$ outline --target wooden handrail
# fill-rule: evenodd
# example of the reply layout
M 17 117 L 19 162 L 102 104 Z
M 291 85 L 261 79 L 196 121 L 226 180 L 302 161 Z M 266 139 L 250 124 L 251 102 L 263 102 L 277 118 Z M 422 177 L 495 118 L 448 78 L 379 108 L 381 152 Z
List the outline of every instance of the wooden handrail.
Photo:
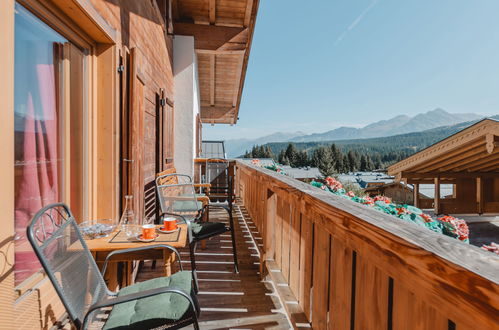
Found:
M 458 329 L 498 329 L 499 301 L 499 256 L 366 207 L 275 172 L 236 160 L 236 191 L 261 234 L 263 242 L 261 262 L 279 270 L 314 329 L 351 329 L 352 324 L 354 329 L 451 329 L 454 325 Z

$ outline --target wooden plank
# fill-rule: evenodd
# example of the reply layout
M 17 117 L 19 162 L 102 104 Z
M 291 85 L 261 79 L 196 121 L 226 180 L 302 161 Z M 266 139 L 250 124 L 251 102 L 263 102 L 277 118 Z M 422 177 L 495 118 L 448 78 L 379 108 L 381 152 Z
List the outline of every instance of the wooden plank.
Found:
M 215 25 L 202 25 L 187 23 L 179 23 L 177 21 L 174 25 L 175 34 L 180 35 L 194 36 L 195 40 L 195 50 L 216 50 L 225 44 L 231 41 L 231 39 L 236 37 L 241 33 L 245 31 L 245 28 L 239 27 L 226 27 Z
M 295 297 L 299 297 L 300 275 L 300 251 L 301 247 L 300 245 L 301 241 L 300 237 L 301 233 L 301 217 L 300 208 L 293 204 L 292 209 L 292 213 L 290 239 L 290 247 L 291 245 L 290 254 L 289 279 L 289 286 Z
M 345 245 L 346 244 L 338 239 L 332 239 L 331 244 L 330 281 L 329 300 L 329 329 L 348 330 L 350 329 L 352 288 L 352 250 Z
M 328 232 L 324 230 L 318 225 L 314 225 L 314 231 L 313 274 L 313 291 L 312 314 L 312 326 L 316 329 L 326 329 L 327 323 L 328 304 L 329 294 L 329 272 L 330 250 L 330 236 Z
M 440 214 L 440 178 L 437 176 L 438 177 L 434 178 L 434 211 L 436 215 Z
M 275 222 L 276 224 L 275 217 L 277 216 L 276 212 L 277 206 L 277 195 L 273 193 L 269 192 L 270 196 L 267 197 L 267 210 L 265 220 L 266 234 L 264 237 L 264 247 L 265 255 L 264 260 L 270 259 L 271 260 L 275 260 L 276 256 L 275 255 L 275 246 L 276 242 L 275 235 L 276 235 L 275 228 Z
M 216 0 L 208 0 L 209 2 L 209 20 L 210 24 L 214 25 L 216 22 Z
M 313 242 L 313 222 L 309 217 L 304 215 L 301 222 L 300 249 L 300 257 L 299 296 L 298 294 L 299 303 L 303 310 L 309 321 L 311 321 L 311 292 L 312 284 Z
M 247 0 L 246 3 L 246 7 L 244 17 L 244 26 L 247 27 L 250 25 L 252 8 L 253 8 L 253 0 Z
M 210 105 L 213 106 L 215 105 L 215 69 L 216 71 L 215 62 L 215 54 L 211 54 L 210 57 Z
M 290 237 L 291 217 L 290 206 L 287 202 L 283 201 L 282 218 L 282 238 L 281 269 L 283 275 L 287 283 L 289 283 L 289 276 L 290 254 Z
M 356 269 L 355 315 L 355 329 L 363 330 L 376 329 L 386 329 L 388 322 L 388 276 L 382 272 L 370 261 L 369 256 L 364 256 L 357 254 Z
M 282 232 L 283 222 L 283 212 L 284 202 L 282 198 L 277 194 L 277 204 L 275 220 L 275 260 L 280 269 L 282 269 L 282 246 L 283 236 Z
M 482 215 L 484 207 L 483 194 L 483 181 L 482 177 L 477 177 L 476 180 L 476 193 L 477 209 L 477 213 Z
M 448 330 L 448 320 L 439 313 L 438 309 L 419 298 L 417 295 L 410 291 L 398 281 L 395 280 L 393 290 L 393 306 L 392 321 L 393 329 L 422 330 Z
M 241 80 L 242 71 L 244 60 L 244 55 L 242 55 L 239 61 L 239 63 L 236 70 L 236 77 L 234 81 L 233 93 L 232 104 L 234 107 L 238 104 L 237 103 L 239 97 L 238 93 L 240 84 L 242 83 Z

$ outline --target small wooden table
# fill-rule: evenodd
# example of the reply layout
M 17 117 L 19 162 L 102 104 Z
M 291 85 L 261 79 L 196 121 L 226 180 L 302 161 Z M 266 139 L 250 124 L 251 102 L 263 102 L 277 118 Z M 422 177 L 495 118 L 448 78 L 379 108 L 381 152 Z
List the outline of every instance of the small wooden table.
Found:
M 175 259 L 175 254 L 170 250 L 159 248 L 116 255 L 110 259 L 105 277 L 108 282 L 108 287 L 113 291 L 118 285 L 118 262 L 125 262 L 126 266 L 124 280 L 124 286 L 133 284 L 132 267 L 133 261 L 142 260 L 149 260 L 164 259 L 164 276 L 170 276 L 172 272 L 171 266 Z M 157 244 L 162 244 L 171 246 L 176 248 L 180 248 L 186 246 L 187 240 L 187 224 L 179 224 L 180 232 L 176 241 L 163 242 L 159 241 L 154 241 L 149 243 L 145 243 L 137 241 L 123 242 L 110 242 L 114 238 L 118 231 L 113 232 L 107 237 L 90 240 L 86 240 L 87 245 L 97 263 L 102 265 L 109 253 L 113 251 L 152 245 Z

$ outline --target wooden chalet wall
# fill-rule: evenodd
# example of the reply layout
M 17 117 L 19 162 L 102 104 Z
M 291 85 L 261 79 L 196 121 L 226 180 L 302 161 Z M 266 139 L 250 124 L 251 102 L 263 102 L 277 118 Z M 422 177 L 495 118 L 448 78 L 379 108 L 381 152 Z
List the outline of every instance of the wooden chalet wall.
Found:
M 18 0 L 18 2 L 70 40 L 82 40 L 88 45 L 87 80 L 88 97 L 85 101 L 88 109 L 88 140 L 84 141 L 88 152 L 84 161 L 88 171 L 88 179 L 82 190 L 87 199 L 87 214 L 89 218 L 118 218 L 120 214 L 121 155 L 120 150 L 124 143 L 122 133 L 129 138 L 130 157 L 134 162 L 128 166 L 128 181 L 122 184 L 132 189 L 128 192 L 134 195 L 135 211 L 138 215 L 155 215 L 155 195 L 153 187 L 156 172 L 173 166 L 174 110 L 172 59 L 172 37 L 167 35 L 163 15 L 155 0 Z M 10 147 L 5 149 L 5 157 L 0 160 L 3 186 L 0 190 L 2 210 L 0 236 L 0 253 L 5 256 L 0 262 L 0 302 L 2 306 L 0 314 L 0 329 L 49 329 L 60 322 L 64 309 L 48 278 L 40 271 L 16 287 L 14 283 L 14 212 L 13 139 L 13 112 L 14 6 L 14 0 L 2 0 L 0 7 L 1 44 L 6 51 L 2 58 L 1 102 L 5 110 L 0 117 L 5 124 L 0 131 L 1 140 Z M 127 110 L 131 117 L 126 133 L 120 125 L 120 118 Z
M 261 254 L 262 271 L 278 281 L 277 290 L 284 302 L 284 306 L 293 323 L 310 322 L 314 329 L 442 329 L 497 329 L 499 325 L 499 258 L 493 254 L 373 210 L 274 172 L 237 161 L 236 191 L 257 227 L 262 239 Z M 308 320 L 299 319 L 303 312 Z
M 134 196 L 135 210 L 138 214 L 154 215 L 156 206 L 156 197 L 154 187 L 155 174 L 166 168 L 173 166 L 173 137 L 174 131 L 173 122 L 174 116 L 172 104 L 174 100 L 173 93 L 173 47 L 172 37 L 167 35 L 165 21 L 156 1 L 106 0 L 91 0 L 92 4 L 99 13 L 118 33 L 117 47 L 123 55 L 133 49 L 132 64 L 131 68 L 136 76 L 131 78 L 131 101 L 133 117 L 132 140 L 132 156 L 134 160 L 132 178 L 132 192 Z M 168 104 L 162 107 L 159 103 L 161 98 L 169 99 Z

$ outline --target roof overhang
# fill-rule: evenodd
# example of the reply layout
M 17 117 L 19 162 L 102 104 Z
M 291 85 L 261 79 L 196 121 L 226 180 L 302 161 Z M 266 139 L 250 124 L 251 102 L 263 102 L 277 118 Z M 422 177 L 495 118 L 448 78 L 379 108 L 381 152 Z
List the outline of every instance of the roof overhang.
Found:
M 173 28 L 174 34 L 194 36 L 195 46 L 198 62 L 198 72 L 200 93 L 201 119 L 203 123 L 235 124 L 237 122 L 243 87 L 258 8 L 259 0 L 172 0 L 172 12 L 174 20 Z
M 442 182 L 452 182 L 459 178 L 467 177 L 492 176 L 499 175 L 499 122 L 491 119 L 485 119 L 429 147 L 393 165 L 388 168 L 388 174 L 395 176 L 397 180 L 403 180 L 412 183 L 432 183 L 434 178 L 440 178 Z

